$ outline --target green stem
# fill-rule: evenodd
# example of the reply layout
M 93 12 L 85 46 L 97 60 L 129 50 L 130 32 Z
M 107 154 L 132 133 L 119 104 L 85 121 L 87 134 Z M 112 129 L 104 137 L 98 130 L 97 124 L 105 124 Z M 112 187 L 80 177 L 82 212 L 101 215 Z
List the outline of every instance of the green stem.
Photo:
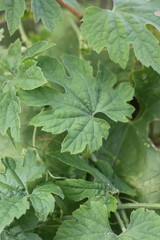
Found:
M 127 203 L 125 204 L 120 204 L 118 205 L 118 209 L 136 209 L 140 208 L 155 209 L 160 209 L 160 204 L 155 204 L 157 203 L 153 204 L 155 203 L 150 204 L 152 203 Z
M 126 213 L 124 209 L 122 209 L 120 210 L 122 218 L 126 227 L 128 226 L 129 220 Z M 121 204 L 120 198 L 119 200 L 118 198 L 118 203 Z
M 36 135 L 37 127 L 34 127 L 32 139 L 32 144 L 34 148 L 36 146 L 36 142 L 35 138 L 36 140 Z
M 19 30 L 21 37 L 22 41 L 26 44 L 27 47 L 30 47 L 31 45 L 31 43 L 27 36 L 23 27 L 22 23 L 21 22 L 19 26 Z
M 123 233 L 124 232 L 126 231 L 126 228 L 118 212 L 116 212 L 114 213 L 119 224 Z

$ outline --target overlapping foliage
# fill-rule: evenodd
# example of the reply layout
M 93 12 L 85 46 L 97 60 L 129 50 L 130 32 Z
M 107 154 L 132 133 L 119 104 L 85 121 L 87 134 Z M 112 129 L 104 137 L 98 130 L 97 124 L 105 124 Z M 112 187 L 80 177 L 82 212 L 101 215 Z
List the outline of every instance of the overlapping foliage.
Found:
M 102 1 L 102 5 L 94 0 L 92 4 L 88 1 L 62 0 L 0 0 L 1 19 L 7 22 L 7 27 L 1 23 L 5 30 L 0 30 L 1 51 L 0 72 L 0 155 L 1 159 L 0 170 L 0 240 L 51 240 L 96 240 L 141 240 L 160 240 L 160 220 L 159 211 L 153 211 L 160 208 L 159 146 L 160 92 L 160 48 L 159 44 L 160 36 L 160 5 L 158 0 L 127 0 Z M 7 37 L 7 30 L 12 37 Z

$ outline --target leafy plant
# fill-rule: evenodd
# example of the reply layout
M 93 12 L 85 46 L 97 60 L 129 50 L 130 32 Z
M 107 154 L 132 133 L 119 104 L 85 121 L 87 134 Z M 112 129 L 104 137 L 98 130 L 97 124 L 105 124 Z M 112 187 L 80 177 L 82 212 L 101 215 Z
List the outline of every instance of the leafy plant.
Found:
M 0 39 L 1 43 L 0 80 L 0 155 L 1 159 L 0 168 L 0 240 L 75 240 L 115 240 L 160 240 L 160 218 L 159 214 L 160 204 L 159 150 L 160 142 L 159 119 L 160 97 L 160 47 L 159 0 L 135 0 L 91 1 L 55 0 L 0 0 Z

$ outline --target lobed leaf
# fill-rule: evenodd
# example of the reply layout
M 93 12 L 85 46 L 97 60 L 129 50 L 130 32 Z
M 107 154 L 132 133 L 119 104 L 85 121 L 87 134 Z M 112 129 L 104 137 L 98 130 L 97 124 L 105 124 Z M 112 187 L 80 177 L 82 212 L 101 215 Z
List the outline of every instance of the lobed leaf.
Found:
M 4 228 L 10 224 L 14 219 L 15 218 L 19 218 L 25 213 L 28 208 L 29 210 L 29 202 L 28 202 L 26 197 L 18 196 L 13 196 L 12 198 L 0 200 L 0 217 L 1 221 L 0 226 L 0 233 L 2 232 Z
M 123 68 L 125 68 L 129 58 L 129 50 L 130 44 L 133 44 L 135 54 L 138 60 L 140 60 L 142 64 L 148 67 L 151 66 L 156 71 L 160 74 L 160 51 L 159 42 L 150 31 L 146 28 L 146 24 L 151 24 L 159 30 L 160 28 L 159 21 L 159 17 L 155 14 L 159 9 L 159 0 L 154 0 L 150 1 L 144 0 L 139 1 L 137 0 L 114 0 L 114 6 L 112 10 L 107 10 L 94 7 L 91 7 L 87 9 L 83 19 L 83 22 L 81 30 L 83 35 L 88 41 L 89 46 L 99 52 L 105 47 L 107 47 L 111 60 L 119 64 Z
M 32 0 L 32 10 L 34 14 L 34 17 L 35 23 L 38 23 L 39 20 L 42 19 L 42 22 L 47 26 L 45 27 L 49 28 L 52 32 L 55 27 L 55 23 L 59 20 L 61 20 L 61 10 L 59 5 L 56 1 L 48 0 Z
M 73 56 L 64 56 L 63 58 L 64 64 L 70 75 L 69 80 L 64 74 L 63 66 L 54 59 L 48 58 L 48 62 L 44 57 L 45 64 L 42 59 L 39 63 L 46 79 L 52 80 L 65 88 L 65 94 L 56 93 L 52 95 L 52 101 L 51 99 L 52 89 L 43 89 L 43 93 L 48 92 L 44 95 L 50 95 L 48 104 L 52 106 L 54 110 L 50 110 L 43 112 L 36 116 L 31 120 L 31 124 L 38 126 L 43 126 L 43 130 L 57 134 L 61 133 L 67 130 L 68 134 L 62 144 L 62 152 L 68 151 L 74 154 L 81 152 L 85 149 L 86 145 L 88 145 L 91 152 L 99 149 L 102 144 L 102 138 L 106 139 L 108 135 L 109 124 L 103 119 L 96 117 L 99 112 L 103 113 L 113 120 L 118 121 L 126 122 L 128 121 L 127 117 L 130 117 L 133 110 L 133 107 L 126 102 L 132 99 L 134 91 L 132 87 L 127 83 L 120 84 L 117 88 L 113 89 L 114 84 L 116 83 L 116 79 L 115 75 L 101 65 L 99 72 L 95 79 L 92 75 L 92 70 L 88 63 Z M 28 102 L 31 97 L 37 102 L 36 97 L 42 89 L 38 89 L 28 93 Z M 47 100 L 42 99 L 38 102 L 38 106 L 43 105 Z M 23 99 L 23 92 L 20 93 Z M 25 99 L 27 100 L 26 95 L 25 93 Z M 48 72 L 47 69 L 51 69 Z

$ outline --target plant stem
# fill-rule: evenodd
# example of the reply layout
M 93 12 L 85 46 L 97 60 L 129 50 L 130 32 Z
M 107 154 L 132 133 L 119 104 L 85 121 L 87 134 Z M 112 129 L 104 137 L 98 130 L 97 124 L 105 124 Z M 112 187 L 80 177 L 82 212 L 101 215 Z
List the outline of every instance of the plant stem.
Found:
M 120 204 L 118 205 L 118 209 L 136 209 L 140 208 L 155 209 L 160 209 L 160 204 L 148 203 L 128 203 L 124 204 Z
M 129 220 L 126 213 L 124 209 L 122 209 L 120 210 L 122 218 L 126 227 L 128 226 Z M 118 203 L 121 204 L 120 198 L 119 200 L 118 198 Z
M 36 142 L 35 138 L 36 140 L 36 135 L 37 127 L 34 127 L 32 139 L 32 144 L 34 148 L 36 146 Z
M 116 212 L 114 213 L 121 228 L 122 232 L 126 231 L 126 228 L 118 212 Z
M 83 14 L 71 6 L 61 0 L 56 0 L 61 6 L 67 9 L 72 13 L 79 19 L 82 19 L 83 15 Z
M 31 43 L 27 36 L 23 27 L 22 23 L 21 22 L 19 26 L 19 30 L 21 37 L 22 41 L 26 44 L 27 47 L 31 46 Z

